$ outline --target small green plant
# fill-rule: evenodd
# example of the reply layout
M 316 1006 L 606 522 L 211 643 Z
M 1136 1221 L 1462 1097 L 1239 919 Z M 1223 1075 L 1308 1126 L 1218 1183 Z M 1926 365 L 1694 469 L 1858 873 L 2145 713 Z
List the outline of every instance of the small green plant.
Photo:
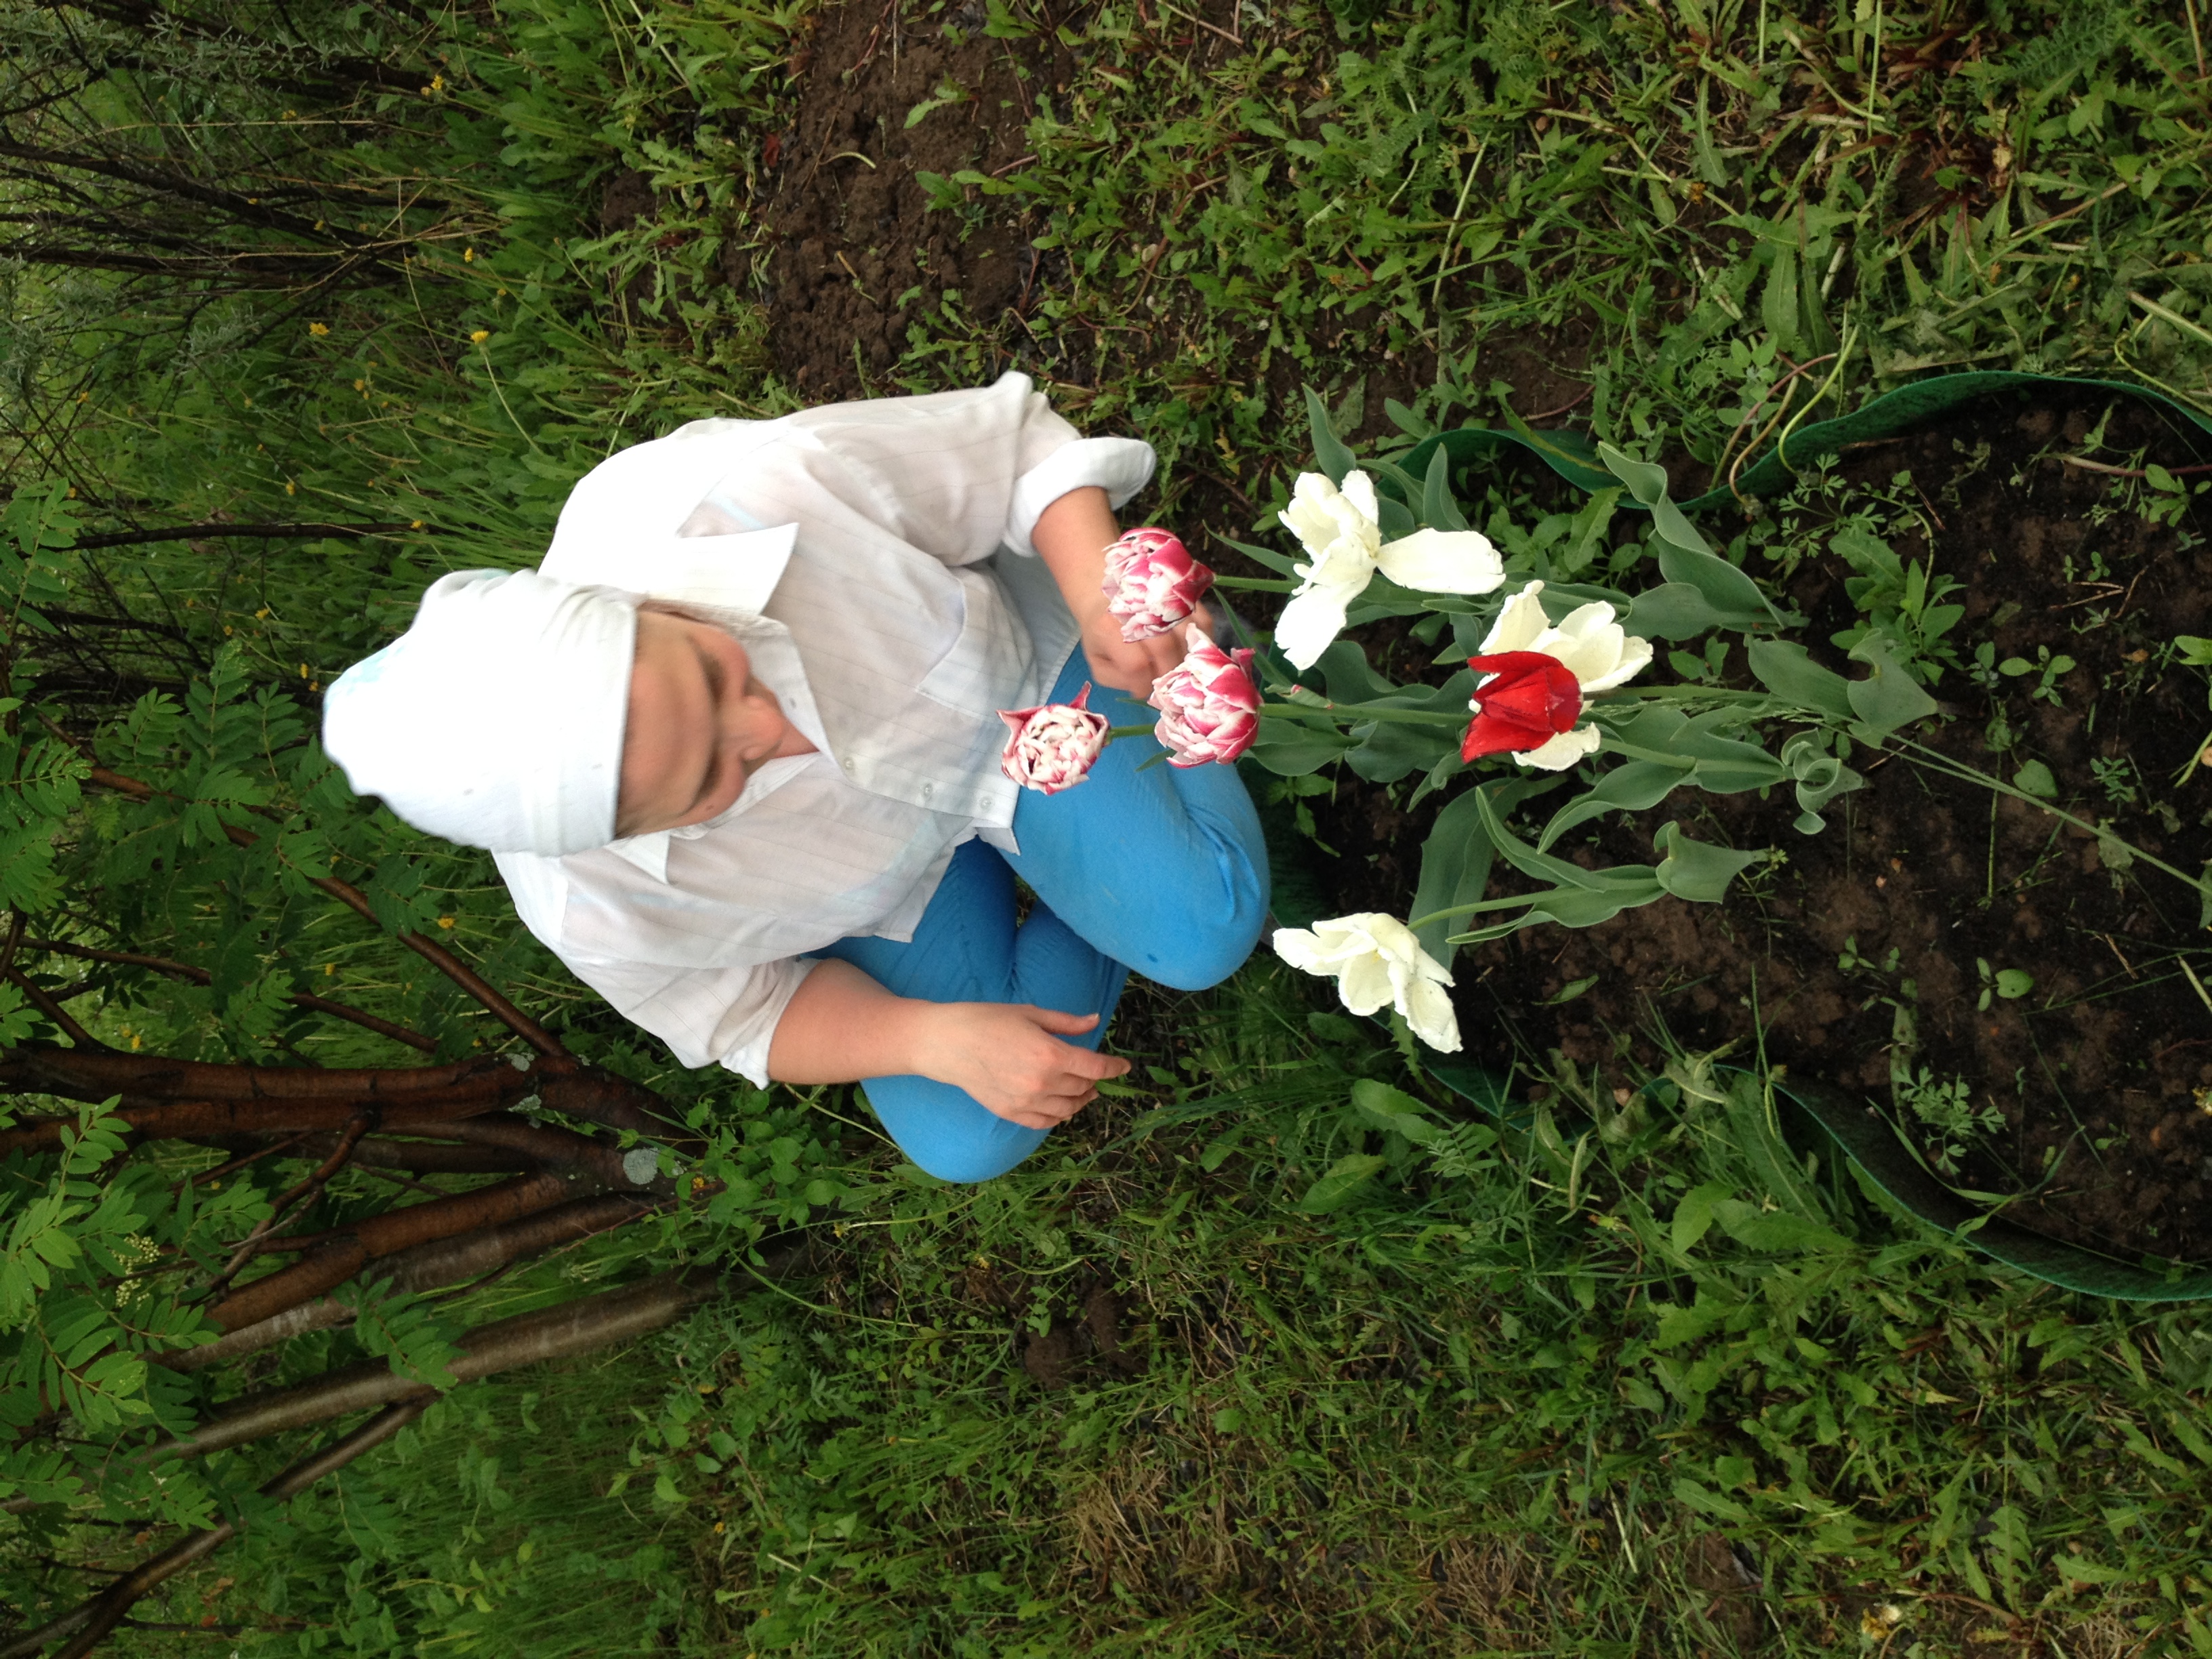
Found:
M 1884 975 L 1894 974 L 1899 966 L 1901 953 L 1898 947 L 1893 947 L 1880 963 L 1861 954 L 1855 935 L 1848 935 L 1837 963 L 1838 970 L 1846 973 L 1868 973 Z
M 2090 763 L 2092 773 L 2114 806 L 2136 805 L 2141 798 L 2142 781 L 2131 755 L 2112 757 L 2094 757 Z
M 2047 647 L 2039 645 L 2035 662 L 2019 656 L 2011 656 L 1996 665 L 1999 674 L 2015 679 L 2033 674 L 2039 677 L 2030 690 L 2030 696 L 2057 707 L 2063 702 L 2057 683 L 2077 665 L 2074 659 L 2063 654 L 2053 655 Z
M 1910 1080 L 1899 1080 L 1895 1091 L 1899 1104 L 1935 1135 L 1927 1150 L 1931 1164 L 1946 1176 L 1957 1174 L 1957 1162 L 1977 1139 L 2003 1127 L 2003 1116 L 1993 1103 L 1974 1106 L 1969 1085 L 1962 1076 L 1942 1079 L 1928 1067 L 1921 1067 Z
M 1926 684 L 1936 684 L 1944 666 L 1960 666 L 1957 653 L 1943 639 L 1965 615 L 1964 606 L 1947 600 L 1961 585 L 1950 577 L 1932 574 L 1930 562 L 1903 561 L 1884 540 L 1860 525 L 1850 525 L 1838 532 L 1830 542 L 1831 550 L 1858 574 L 1845 580 L 1846 593 L 1865 620 L 1832 636 L 1832 642 L 1850 651 L 1870 635 L 1883 635 L 1893 644 L 1899 663 Z
M 1977 967 L 1981 987 L 1977 1005 L 1977 1012 L 1986 1012 L 1991 1006 L 1993 997 L 2013 1000 L 2025 997 L 2033 990 L 2035 981 L 2033 975 L 2018 969 L 1993 969 L 1987 959 L 1977 958 Z

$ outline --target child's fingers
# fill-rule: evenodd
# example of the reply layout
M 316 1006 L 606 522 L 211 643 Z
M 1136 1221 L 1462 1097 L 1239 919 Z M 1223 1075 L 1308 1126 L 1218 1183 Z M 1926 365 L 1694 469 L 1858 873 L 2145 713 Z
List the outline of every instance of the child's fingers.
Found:
M 1098 1017 L 1096 1013 L 1079 1015 L 1030 1005 L 1029 1012 L 1037 1025 L 1044 1030 L 1060 1035 L 1074 1035 L 1088 1032 L 1097 1024 Z

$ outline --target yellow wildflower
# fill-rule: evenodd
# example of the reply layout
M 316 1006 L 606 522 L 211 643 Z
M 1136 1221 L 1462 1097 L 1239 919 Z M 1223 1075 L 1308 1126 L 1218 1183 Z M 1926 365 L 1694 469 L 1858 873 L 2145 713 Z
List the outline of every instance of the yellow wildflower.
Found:
M 331 330 L 326 324 L 317 321 L 309 323 L 308 331 L 311 336 L 319 337 L 329 336 Z
M 472 331 L 470 336 L 471 343 L 481 344 L 489 340 L 489 330 L 479 329 Z

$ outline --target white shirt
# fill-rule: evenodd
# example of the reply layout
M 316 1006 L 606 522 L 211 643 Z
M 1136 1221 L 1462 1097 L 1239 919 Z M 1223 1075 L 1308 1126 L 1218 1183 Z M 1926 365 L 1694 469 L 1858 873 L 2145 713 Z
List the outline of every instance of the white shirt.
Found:
M 541 570 L 549 575 L 684 603 L 729 628 L 816 753 L 763 765 L 731 809 L 709 823 L 562 858 L 495 854 L 523 921 L 580 978 L 691 1066 L 719 1062 L 764 1085 L 768 1050 L 781 1013 L 813 963 L 793 959 L 852 934 L 909 939 L 957 844 L 979 835 L 1008 848 L 1017 789 L 997 768 L 1006 728 L 997 712 L 1041 702 L 1074 648 L 1078 629 L 1030 540 L 1042 510 L 1069 489 L 1097 484 L 1118 508 L 1146 484 L 1155 465 L 1151 447 L 1132 439 L 1081 439 L 1018 374 L 984 389 L 825 406 L 769 422 L 701 421 L 611 457 L 580 482 L 566 503 Z

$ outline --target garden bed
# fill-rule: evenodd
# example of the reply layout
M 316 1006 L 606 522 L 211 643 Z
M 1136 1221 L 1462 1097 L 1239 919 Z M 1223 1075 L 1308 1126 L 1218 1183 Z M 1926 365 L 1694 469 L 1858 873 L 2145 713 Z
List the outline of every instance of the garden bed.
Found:
M 1856 754 L 1867 786 L 1833 802 L 1824 834 L 1797 834 L 1789 794 L 1680 795 L 1646 814 L 1611 817 L 1558 848 L 1587 866 L 1650 860 L 1651 830 L 1675 817 L 1700 838 L 1781 850 L 1711 906 L 1667 899 L 1585 931 L 1541 927 L 1461 952 L 1455 996 L 1470 1057 L 1494 1066 L 1572 1060 L 1603 1097 L 1664 1060 L 1663 1046 L 1766 1060 L 1890 1100 L 1910 1139 L 1958 1187 L 2019 1197 L 2006 1212 L 2048 1234 L 2116 1252 L 2197 1260 L 2211 1257 L 2212 1006 L 2185 968 L 2209 977 L 2198 896 L 2118 843 L 2194 872 L 2212 855 L 2212 772 L 2183 773 L 2212 729 L 2204 670 L 2183 665 L 2171 641 L 2212 628 L 2212 514 L 2145 479 L 2146 463 L 2201 466 L 2208 445 L 2148 405 L 2085 393 L 2069 399 L 1990 398 L 1921 434 L 1856 450 L 1782 511 L 1752 523 L 1749 564 L 1810 621 L 1797 635 L 1821 661 L 1844 665 L 1829 637 L 1861 619 L 1845 582 L 1862 574 L 1830 547 L 1853 514 L 1901 558 L 1957 582 L 1964 615 L 1939 643 L 1952 657 L 1931 690 L 1942 707 L 1921 738 L 1945 757 L 2009 780 L 2022 775 L 2103 835 L 1900 757 Z M 1383 789 L 1346 778 L 1314 809 L 1336 909 L 1406 912 L 1435 801 L 1406 812 L 1410 784 Z M 1722 666 L 1719 683 L 1749 687 L 1740 648 Z M 1508 870 L 1492 879 L 1492 896 L 1527 884 Z

